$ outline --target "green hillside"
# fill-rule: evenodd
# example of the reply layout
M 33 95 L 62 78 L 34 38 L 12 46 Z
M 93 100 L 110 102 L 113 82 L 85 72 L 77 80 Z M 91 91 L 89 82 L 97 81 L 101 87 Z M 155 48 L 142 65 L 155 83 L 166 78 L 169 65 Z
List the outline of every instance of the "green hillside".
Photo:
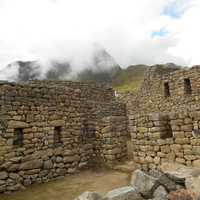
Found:
M 141 85 L 143 81 L 145 71 L 148 69 L 148 66 L 144 65 L 134 65 L 130 66 L 128 68 L 119 70 L 118 73 L 116 73 L 112 80 L 112 85 L 115 90 L 119 92 L 133 91 L 137 91 Z

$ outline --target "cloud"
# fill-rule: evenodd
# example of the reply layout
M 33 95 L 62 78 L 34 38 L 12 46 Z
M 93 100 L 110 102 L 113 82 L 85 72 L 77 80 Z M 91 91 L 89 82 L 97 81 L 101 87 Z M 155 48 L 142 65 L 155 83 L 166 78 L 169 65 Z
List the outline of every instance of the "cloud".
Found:
M 169 32 L 164 28 L 159 29 L 161 30 L 153 31 L 151 35 L 153 38 L 156 37 L 165 37 Z
M 123 68 L 131 64 L 140 64 L 138 63 L 150 64 L 170 62 L 186 65 L 198 64 L 200 61 L 198 54 L 198 48 L 200 28 L 198 28 L 198 22 L 200 18 L 200 0 L 142 0 L 138 1 L 134 0 L 68 0 L 0 0 L 0 70 L 8 64 L 16 60 L 39 60 L 43 65 L 43 72 L 47 69 L 50 60 L 59 60 L 69 62 L 73 65 L 73 70 L 78 71 L 86 66 L 90 63 L 91 56 L 97 44 L 105 48 Z M 0 72 L 0 78 L 4 76 Z
M 164 7 L 162 13 L 160 14 L 170 16 L 172 18 L 181 18 L 181 17 L 188 8 L 192 5 L 192 1 L 188 0 L 172 0 L 167 2 L 170 2 Z

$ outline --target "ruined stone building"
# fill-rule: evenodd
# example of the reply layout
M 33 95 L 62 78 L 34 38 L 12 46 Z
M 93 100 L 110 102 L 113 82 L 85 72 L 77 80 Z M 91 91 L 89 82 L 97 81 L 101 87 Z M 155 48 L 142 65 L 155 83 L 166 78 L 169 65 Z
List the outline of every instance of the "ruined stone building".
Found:
M 12 83 L 2 82 L 0 86 L 0 186 L 0 192 L 11 191 L 20 189 L 30 184 L 44 182 L 62 177 L 67 174 L 73 173 L 84 166 L 88 166 L 97 161 L 112 164 L 112 162 L 126 158 L 126 146 L 127 126 L 126 113 L 124 104 L 120 103 L 115 99 L 114 92 L 111 88 L 105 85 L 91 84 L 75 82 L 35 81 L 26 83 Z
M 142 169 L 146 170 L 158 168 L 163 162 L 175 162 L 189 166 L 196 166 L 200 167 L 200 66 L 195 66 L 189 69 L 163 68 L 159 66 L 153 66 L 146 72 L 143 84 L 138 92 L 134 94 L 128 94 L 123 99 L 127 106 L 128 126 L 131 136 L 134 150 L 133 151 L 133 159 Z
M 109 86 L 103 84 L 85 83 L 61 81 L 34 81 L 26 83 L 15 83 L 1 82 L 0 87 L 0 192 L 4 192 L 18 190 L 33 183 L 39 183 L 56 179 L 77 171 L 85 166 L 89 167 L 96 162 L 97 166 L 102 163 L 112 165 L 127 158 L 127 140 L 131 137 L 133 149 L 132 151 L 134 163 L 139 167 L 145 170 L 159 168 L 163 162 L 175 162 L 190 166 L 200 166 L 200 67 L 194 67 L 190 69 L 162 68 L 158 66 L 153 66 L 146 72 L 143 84 L 138 92 L 133 94 L 129 93 L 120 98 L 121 102 L 115 97 L 114 92 Z

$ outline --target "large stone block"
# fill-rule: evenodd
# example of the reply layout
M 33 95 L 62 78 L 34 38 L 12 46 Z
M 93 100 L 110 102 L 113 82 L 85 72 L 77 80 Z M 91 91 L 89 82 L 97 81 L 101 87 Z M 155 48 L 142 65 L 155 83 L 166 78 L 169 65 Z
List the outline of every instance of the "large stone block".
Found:
M 40 168 L 43 166 L 43 161 L 38 159 L 39 160 L 33 160 L 25 162 L 21 164 L 20 165 L 20 170 L 26 170 Z
M 127 187 L 118 188 L 108 192 L 105 197 L 105 200 L 143 200 L 143 199 L 139 193 L 138 193 L 134 187 L 127 186 Z
M 10 121 L 8 121 L 8 128 L 25 128 L 29 126 L 29 124 L 25 122 L 20 121 L 16 121 L 12 120 Z
M 131 184 L 136 190 L 138 192 L 145 196 L 149 196 L 152 194 L 149 194 L 151 191 L 153 187 L 156 183 L 157 179 L 153 177 L 148 175 L 142 171 L 141 170 L 137 170 L 133 172 L 131 180 Z
M 80 160 L 80 156 L 76 155 L 72 156 L 70 156 L 64 157 L 63 161 L 65 162 L 63 163 L 68 163 L 76 161 L 79 161 Z

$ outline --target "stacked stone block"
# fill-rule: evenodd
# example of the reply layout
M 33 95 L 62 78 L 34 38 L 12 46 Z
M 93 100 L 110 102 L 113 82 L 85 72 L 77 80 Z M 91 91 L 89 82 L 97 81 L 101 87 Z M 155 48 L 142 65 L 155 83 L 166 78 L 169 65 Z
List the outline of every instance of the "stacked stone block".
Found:
M 132 130 L 135 129 L 131 133 L 132 140 L 134 147 L 133 157 L 135 161 L 142 169 L 147 170 L 159 168 L 162 163 L 170 163 L 174 162 L 182 164 L 189 166 L 193 166 L 200 167 L 200 136 L 199 127 L 200 117 L 199 112 L 184 112 L 182 113 L 168 113 L 164 114 L 158 113 L 143 115 L 138 115 L 133 119 L 132 124 L 133 122 Z
M 67 174 L 75 173 L 84 166 L 88 166 L 97 157 L 101 157 L 101 146 L 102 142 L 99 138 L 97 130 L 102 118 L 111 116 L 122 117 L 126 117 L 124 105 L 115 100 L 114 93 L 111 88 L 103 85 L 72 82 L 35 81 L 27 83 L 1 83 L 0 88 L 0 101 L 1 105 L 0 110 L 0 192 L 5 192 L 18 190 L 33 183 L 39 183 L 64 177 Z M 113 132 L 113 139 L 120 140 L 119 136 Z
M 102 119 L 102 121 L 100 131 L 100 135 L 99 133 L 101 144 L 101 157 L 103 158 L 104 162 L 108 163 L 110 165 L 115 165 L 117 161 L 121 161 L 127 159 L 127 121 L 126 116 L 109 116 L 111 117 L 106 117 Z
M 199 121 L 200 105 L 200 66 L 195 66 L 191 68 L 184 68 L 178 69 L 173 67 L 152 66 L 146 72 L 143 83 L 138 92 L 125 94 L 120 97 L 120 100 L 126 104 L 128 123 L 128 131 L 132 138 L 133 146 L 135 149 L 133 153 L 134 160 L 144 169 L 157 168 L 164 162 L 175 162 L 190 166 L 199 166 L 200 159 L 199 154 L 200 125 Z M 165 93 L 168 88 L 167 94 Z

